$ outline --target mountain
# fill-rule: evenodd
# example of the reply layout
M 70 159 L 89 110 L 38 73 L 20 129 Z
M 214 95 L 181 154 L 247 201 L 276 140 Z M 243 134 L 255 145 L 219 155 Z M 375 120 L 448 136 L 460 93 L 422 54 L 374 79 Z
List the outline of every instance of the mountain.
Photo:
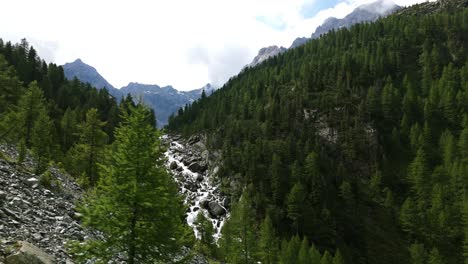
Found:
M 200 98 L 203 90 L 209 96 L 216 88 L 209 84 L 208 84 L 201 88 L 189 91 L 179 91 L 171 86 L 162 87 L 155 85 L 142 84 L 134 82 L 130 83 L 126 86 L 119 89 L 114 88 L 105 78 L 101 76 L 95 68 L 85 63 L 80 58 L 71 63 L 67 63 L 63 66 L 65 77 L 70 80 L 76 77 L 81 81 L 89 83 L 94 87 L 98 88 L 106 87 L 111 95 L 113 95 L 118 101 L 123 96 L 130 94 L 136 99 L 142 98 L 145 103 L 155 111 L 158 126 L 161 127 L 167 124 L 168 119 L 170 115 L 176 112 L 179 108 L 191 103 Z
M 352 12 L 346 16 L 342 19 L 338 19 L 333 17 L 329 18 L 320 26 L 316 30 L 312 35 L 311 38 L 314 39 L 318 38 L 322 35 L 327 33 L 332 30 L 336 30 L 342 28 L 349 28 L 353 25 L 359 23 L 368 22 L 372 22 L 376 20 L 381 17 L 384 17 L 402 8 L 401 7 L 392 2 L 385 0 L 380 0 L 373 3 L 362 5 L 358 7 Z
M 161 127 L 167 124 L 169 117 L 180 108 L 195 101 L 201 97 L 203 90 L 209 96 L 215 89 L 210 83 L 201 88 L 189 91 L 179 91 L 170 86 L 161 87 L 157 85 L 151 85 L 132 82 L 126 86 L 121 88 L 120 91 L 123 94 L 131 94 L 133 98 L 137 100 L 142 99 L 145 104 L 154 109 L 156 116 L 158 126 Z
M 246 66 L 253 67 L 272 57 L 276 56 L 281 53 L 285 52 L 287 49 L 283 47 L 279 47 L 275 45 L 276 46 L 271 46 L 260 49 L 257 55 L 249 65 Z
M 169 122 L 168 132 L 192 137 L 202 134 L 212 150 L 222 154 L 222 164 L 217 174 L 222 192 L 227 195 L 234 206 L 223 228 L 219 252 L 225 252 L 220 261 L 227 263 L 299 263 L 297 256 L 309 251 L 315 258 L 311 263 L 442 263 L 453 264 L 466 263 L 468 252 L 468 236 L 466 232 L 468 211 L 466 192 L 468 185 L 468 47 L 465 40 L 468 35 L 468 15 L 467 0 L 424 3 L 370 23 L 363 23 L 347 29 L 343 28 L 309 41 L 305 45 L 281 54 L 281 58 L 247 68 L 211 96 L 202 99 Z M 368 14 L 368 10 L 362 7 L 357 14 Z M 237 257 L 244 255 L 252 257 L 243 261 Z M 327 22 L 341 24 L 336 18 Z M 352 14 L 347 21 L 357 21 Z
M 122 95 L 119 90 L 112 86 L 106 79 L 101 76 L 95 68 L 85 63 L 81 59 L 77 58 L 74 62 L 64 64 L 63 66 L 65 77 L 70 80 L 76 77 L 81 81 L 86 83 L 90 83 L 94 88 L 100 89 L 105 87 L 109 92 L 112 95 L 116 98 L 120 98 Z

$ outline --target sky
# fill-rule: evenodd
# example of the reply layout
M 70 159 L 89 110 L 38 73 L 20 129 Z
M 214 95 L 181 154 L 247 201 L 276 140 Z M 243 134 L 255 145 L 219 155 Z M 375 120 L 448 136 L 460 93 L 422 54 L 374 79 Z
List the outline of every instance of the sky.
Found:
M 0 38 L 18 43 L 21 38 L 25 38 L 37 49 L 40 56 L 48 62 L 63 64 L 79 58 L 96 68 L 101 75 L 117 88 L 124 86 L 131 82 L 136 82 L 163 86 L 170 85 L 180 90 L 190 90 L 200 88 L 209 82 L 219 87 L 237 73 L 254 58 L 260 48 L 275 45 L 289 47 L 296 37 L 309 37 L 320 24 L 328 17 L 342 18 L 358 6 L 376 0 L 177 0 L 79 0 L 17 0 L 13 1 L 2 1 L 2 14 L 0 18 Z M 406 6 L 427 0 L 393 0 L 397 5 Z

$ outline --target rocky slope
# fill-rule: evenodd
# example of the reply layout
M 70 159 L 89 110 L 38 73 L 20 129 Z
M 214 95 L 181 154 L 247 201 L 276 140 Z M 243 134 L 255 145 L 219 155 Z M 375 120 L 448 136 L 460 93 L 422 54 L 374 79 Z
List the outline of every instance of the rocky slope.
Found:
M 65 245 L 68 240 L 83 240 L 92 235 L 92 233 L 82 228 L 79 223 L 79 214 L 74 211 L 74 203 L 81 196 L 82 190 L 70 177 L 54 167 L 50 168 L 49 179 L 32 174 L 33 163 L 29 159 L 20 165 L 12 161 L 17 159 L 16 149 L 4 145 L 0 145 L 0 250 L 0 258 L 8 255 L 8 249 L 17 241 L 27 241 L 43 250 L 53 258 L 55 263 L 65 263 L 70 260 L 70 255 L 66 253 Z

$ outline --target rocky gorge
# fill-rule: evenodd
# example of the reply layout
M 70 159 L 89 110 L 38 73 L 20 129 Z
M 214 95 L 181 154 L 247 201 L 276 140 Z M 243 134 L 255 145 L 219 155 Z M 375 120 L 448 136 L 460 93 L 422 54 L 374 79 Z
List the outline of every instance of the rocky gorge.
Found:
M 206 137 L 202 135 L 196 135 L 186 139 L 176 135 L 165 135 L 162 139 L 167 148 L 165 155 L 167 159 L 166 164 L 169 170 L 174 177 L 179 186 L 179 192 L 184 195 L 184 201 L 188 208 L 186 214 L 188 225 L 192 227 L 196 236 L 199 237 L 194 221 L 199 213 L 203 213 L 212 223 L 215 231 L 214 240 L 219 239 L 222 226 L 229 215 L 230 200 L 222 194 L 220 188 L 221 184 L 216 176 L 218 172 L 221 158 L 221 154 L 216 151 L 209 151 L 206 146 Z

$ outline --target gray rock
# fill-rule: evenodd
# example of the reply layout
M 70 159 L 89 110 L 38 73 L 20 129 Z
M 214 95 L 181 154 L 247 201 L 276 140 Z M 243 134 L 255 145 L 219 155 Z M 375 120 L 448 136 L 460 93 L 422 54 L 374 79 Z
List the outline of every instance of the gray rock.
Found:
M 174 160 L 172 163 L 171 161 L 170 168 L 172 170 L 173 170 L 177 168 L 178 166 L 176 162 Z
M 210 214 L 213 218 L 216 218 L 221 216 L 225 214 L 226 212 L 226 210 L 216 202 L 212 202 L 214 201 L 210 202 L 208 206 L 208 210 Z
M 51 264 L 55 263 L 55 259 L 50 255 L 45 252 L 39 248 L 27 242 L 23 241 L 20 241 L 15 244 L 16 252 L 6 257 L 5 264 Z
M 188 166 L 189 167 L 187 168 L 193 172 L 197 172 L 198 173 L 202 172 L 206 170 L 206 166 L 204 166 L 197 162 L 193 162 Z
M 36 178 L 35 177 L 31 177 L 32 178 L 28 178 L 26 181 L 25 179 L 25 184 L 26 184 L 30 187 L 37 186 L 37 185 L 39 182 L 40 181 Z

